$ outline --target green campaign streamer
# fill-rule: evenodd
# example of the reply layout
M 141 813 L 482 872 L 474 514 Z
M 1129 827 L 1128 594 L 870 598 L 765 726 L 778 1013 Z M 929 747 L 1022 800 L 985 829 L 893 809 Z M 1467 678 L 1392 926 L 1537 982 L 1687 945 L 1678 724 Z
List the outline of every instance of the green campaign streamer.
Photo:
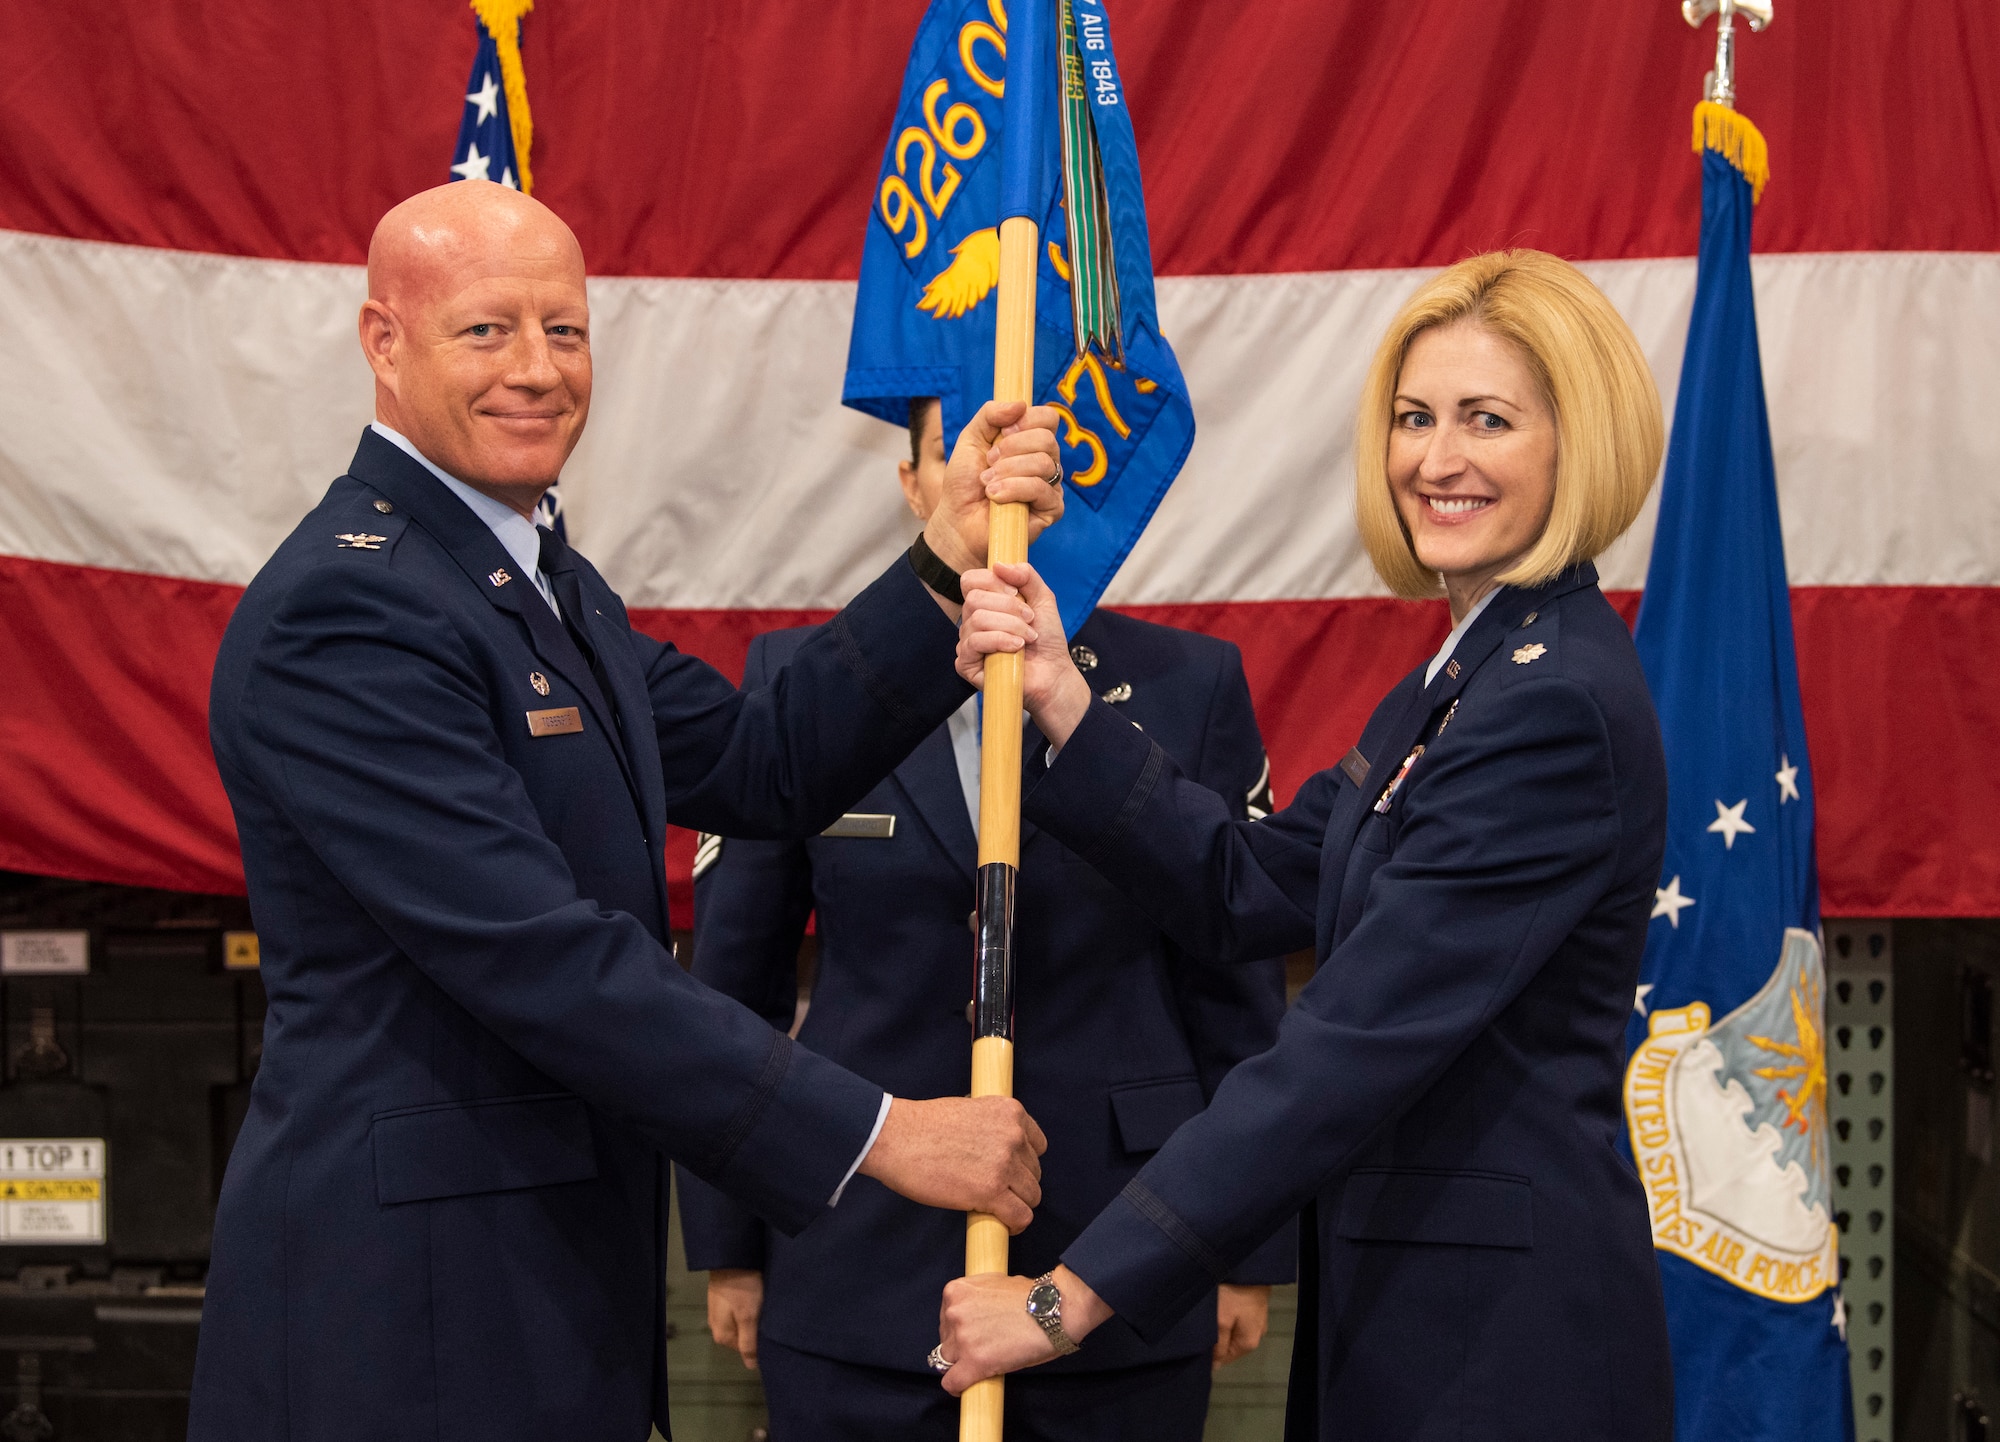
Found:
M 1076 354 L 1087 355 L 1093 347 L 1105 358 L 1123 363 L 1122 332 L 1108 198 L 1083 61 L 1070 0 L 1061 0 L 1061 106 L 1062 157 Z

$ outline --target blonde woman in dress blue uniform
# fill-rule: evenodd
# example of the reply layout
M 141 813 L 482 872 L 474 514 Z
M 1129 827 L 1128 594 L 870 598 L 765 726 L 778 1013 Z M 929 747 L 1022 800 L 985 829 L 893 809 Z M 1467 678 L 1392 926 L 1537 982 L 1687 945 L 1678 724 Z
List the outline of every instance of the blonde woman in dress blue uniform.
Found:
M 1023 814 L 1082 855 L 1198 955 L 1255 957 L 1313 944 L 1321 964 L 1268 1052 L 1237 1069 L 1072 1244 L 1046 1279 L 980 1277 L 947 1287 L 939 1349 L 947 1390 L 1048 1359 L 1116 1314 L 1144 1337 L 1166 1326 L 1279 1220 L 1303 1209 L 1303 1292 L 1286 1433 L 1296 1439 L 1669 1438 L 1671 1364 L 1643 1187 L 1619 1145 L 1622 1048 L 1664 844 L 1666 777 L 1656 719 L 1628 631 L 1599 590 L 1592 562 L 1638 515 L 1664 449 L 1660 402 L 1638 344 L 1609 302 L 1576 268 L 1540 252 L 1511 250 L 1462 261 L 1420 287 L 1388 330 L 1367 377 L 1358 424 L 1358 523 L 1379 575 L 1401 596 L 1447 596 L 1455 626 L 1440 652 L 1394 687 L 1344 761 L 1310 779 L 1285 811 L 1245 823 L 1100 702 L 1067 663 L 1054 598 L 1027 567 L 968 573 L 959 667 L 971 679 L 984 653 L 1026 649 L 1030 712 L 1051 743 L 1029 776 Z

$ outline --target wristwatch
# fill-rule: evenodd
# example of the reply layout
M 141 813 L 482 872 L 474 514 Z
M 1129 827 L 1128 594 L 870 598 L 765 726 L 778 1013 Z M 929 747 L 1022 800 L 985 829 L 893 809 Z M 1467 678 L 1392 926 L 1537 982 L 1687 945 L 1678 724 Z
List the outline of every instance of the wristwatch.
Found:
M 1027 1313 L 1042 1329 L 1055 1348 L 1057 1356 L 1064 1356 L 1079 1351 L 1079 1344 L 1067 1335 L 1062 1325 L 1062 1294 L 1052 1280 L 1052 1271 L 1036 1279 L 1027 1296 L 1025 1305 Z
M 924 537 L 920 532 L 907 553 L 908 562 L 919 578 L 933 590 L 954 604 L 963 605 L 964 599 L 960 574 L 949 567 L 928 545 Z

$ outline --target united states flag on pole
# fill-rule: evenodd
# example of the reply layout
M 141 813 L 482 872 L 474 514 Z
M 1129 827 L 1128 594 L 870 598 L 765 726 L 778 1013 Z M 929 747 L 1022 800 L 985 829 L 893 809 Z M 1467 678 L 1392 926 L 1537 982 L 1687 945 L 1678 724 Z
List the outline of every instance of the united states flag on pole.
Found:
M 533 190 L 527 162 L 532 132 L 518 39 L 521 17 L 532 8 L 532 0 L 473 0 L 478 42 L 450 173 L 452 179 L 487 179 L 526 192 Z
M 1695 113 L 1695 144 L 1703 163 L 1703 214 L 1695 298 L 1636 641 L 1660 717 L 1670 778 L 1667 846 L 1631 1028 L 1626 1100 L 1631 1143 L 1648 1196 L 1672 1338 L 1677 1437 L 1687 1442 L 1843 1442 L 1853 1433 L 1829 1168 L 1822 966 L 1810 767 L 1800 699 L 1774 463 L 1762 379 L 1750 261 L 1751 218 L 1768 170 L 1763 136 L 1734 110 L 1704 102 Z

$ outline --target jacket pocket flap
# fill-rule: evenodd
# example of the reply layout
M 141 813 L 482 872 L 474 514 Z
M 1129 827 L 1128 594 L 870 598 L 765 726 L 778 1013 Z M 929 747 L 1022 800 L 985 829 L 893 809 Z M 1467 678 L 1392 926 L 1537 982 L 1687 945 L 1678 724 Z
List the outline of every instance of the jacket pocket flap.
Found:
M 582 1099 L 566 1093 L 445 1104 L 381 1114 L 374 1119 L 372 1131 L 378 1202 L 384 1205 L 590 1180 L 598 1173 L 589 1119 Z
M 1188 1076 L 1112 1086 L 1110 1097 L 1122 1144 L 1127 1153 L 1149 1152 L 1159 1149 L 1175 1129 L 1202 1111 L 1206 1103 L 1198 1079 Z
M 1527 1178 L 1492 1173 L 1404 1170 L 1363 1170 L 1351 1174 L 1343 1192 L 1336 1228 L 1338 1236 L 1350 1240 L 1429 1243 L 1518 1248 L 1533 1247 L 1532 1185 Z

